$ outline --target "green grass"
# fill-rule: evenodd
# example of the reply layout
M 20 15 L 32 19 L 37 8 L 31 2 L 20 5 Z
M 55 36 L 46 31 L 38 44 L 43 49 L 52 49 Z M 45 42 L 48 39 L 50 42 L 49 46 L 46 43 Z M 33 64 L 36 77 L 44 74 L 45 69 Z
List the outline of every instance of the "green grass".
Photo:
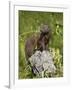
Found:
M 35 78 L 36 78 L 31 71 L 31 67 L 28 65 L 26 61 L 24 47 L 25 49 L 25 42 L 26 38 L 27 38 L 32 35 L 34 34 L 38 34 L 36 33 L 39 32 L 40 28 L 40 25 L 43 24 L 48 24 L 50 27 L 52 31 L 52 37 L 49 44 L 49 48 L 53 55 L 54 59 L 54 63 L 57 69 L 56 73 L 51 75 L 51 77 L 62 77 L 63 75 L 63 13 L 49 12 L 41 12 L 27 11 L 23 11 L 19 10 L 18 15 L 19 13 L 19 74 L 18 72 L 19 76 L 19 79 Z M 48 73 L 47 75 L 46 73 L 45 77 L 49 77 Z

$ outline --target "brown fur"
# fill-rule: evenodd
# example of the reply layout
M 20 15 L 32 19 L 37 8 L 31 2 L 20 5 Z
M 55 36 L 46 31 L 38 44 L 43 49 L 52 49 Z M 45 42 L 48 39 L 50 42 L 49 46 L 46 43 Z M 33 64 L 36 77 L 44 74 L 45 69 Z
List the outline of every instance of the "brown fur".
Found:
M 35 52 L 35 48 L 37 47 L 37 50 L 43 51 L 43 50 L 47 50 L 49 48 L 47 47 L 51 36 L 51 31 L 50 30 L 47 32 L 47 30 L 48 29 L 47 26 L 43 27 L 42 31 L 40 32 L 40 34 L 38 34 L 36 36 L 34 35 L 28 38 L 28 39 L 26 40 L 26 42 L 25 42 L 25 53 L 26 53 L 26 57 L 28 59 Z M 46 27 L 47 29 L 44 28 Z

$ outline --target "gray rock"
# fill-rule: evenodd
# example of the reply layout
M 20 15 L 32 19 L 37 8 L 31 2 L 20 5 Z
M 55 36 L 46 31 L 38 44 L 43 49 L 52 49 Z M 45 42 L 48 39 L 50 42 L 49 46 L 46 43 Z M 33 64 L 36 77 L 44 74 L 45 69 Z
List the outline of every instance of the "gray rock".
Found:
M 49 73 L 54 73 L 56 70 L 56 68 L 54 64 L 52 55 L 49 51 L 45 51 L 41 52 L 40 51 L 36 51 L 29 59 L 30 62 L 32 67 L 34 67 L 33 72 L 36 74 L 40 73 L 39 74 L 44 71 L 47 71 Z

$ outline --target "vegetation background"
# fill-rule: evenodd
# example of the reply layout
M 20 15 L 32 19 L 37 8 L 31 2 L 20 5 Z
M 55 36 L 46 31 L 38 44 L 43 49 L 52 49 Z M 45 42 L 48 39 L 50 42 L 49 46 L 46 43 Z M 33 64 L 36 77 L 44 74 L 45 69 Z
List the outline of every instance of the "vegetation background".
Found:
M 48 24 L 50 27 L 52 31 L 52 37 L 49 44 L 49 49 L 50 51 L 53 55 L 54 63 L 56 67 L 56 69 L 57 69 L 55 74 L 51 74 L 51 77 L 62 77 L 63 75 L 63 14 L 62 12 L 58 13 L 60 12 L 46 12 L 30 11 L 25 11 L 19 10 L 18 15 L 19 13 L 19 71 L 18 76 L 19 74 L 19 79 L 25 79 L 32 78 L 36 78 L 31 71 L 31 67 L 28 65 L 26 61 L 24 47 L 25 49 L 24 45 L 25 47 L 25 42 L 26 38 L 27 38 L 32 35 L 34 34 L 38 34 L 36 33 L 39 32 L 40 28 L 40 25 L 43 24 Z M 45 74 L 45 77 L 49 77 L 49 74 Z

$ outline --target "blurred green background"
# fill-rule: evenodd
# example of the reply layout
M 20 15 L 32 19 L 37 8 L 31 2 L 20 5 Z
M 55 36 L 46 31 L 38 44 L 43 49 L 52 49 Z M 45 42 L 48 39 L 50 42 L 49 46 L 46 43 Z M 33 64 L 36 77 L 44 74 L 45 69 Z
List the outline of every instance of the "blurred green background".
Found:
M 18 14 L 19 16 L 18 20 L 19 18 L 19 68 L 18 72 L 19 70 L 18 76 L 19 74 L 19 79 L 25 79 L 32 78 L 36 78 L 31 71 L 31 67 L 28 65 L 26 61 L 24 47 L 25 49 L 24 45 L 25 47 L 25 42 L 26 38 L 27 38 L 32 35 L 34 34 L 38 34 L 36 33 L 39 32 L 40 28 L 40 25 L 43 24 L 48 24 L 50 28 L 52 31 L 52 37 L 49 44 L 49 49 L 52 54 L 53 54 L 54 62 L 55 65 L 57 70 L 56 69 L 56 73 L 51 75 L 51 77 L 62 77 L 63 75 L 63 14 L 62 12 L 58 13 L 60 12 L 56 13 L 58 12 L 46 12 L 30 11 L 25 11 L 19 10 Z M 47 75 L 46 73 L 45 77 L 49 77 L 48 73 Z

